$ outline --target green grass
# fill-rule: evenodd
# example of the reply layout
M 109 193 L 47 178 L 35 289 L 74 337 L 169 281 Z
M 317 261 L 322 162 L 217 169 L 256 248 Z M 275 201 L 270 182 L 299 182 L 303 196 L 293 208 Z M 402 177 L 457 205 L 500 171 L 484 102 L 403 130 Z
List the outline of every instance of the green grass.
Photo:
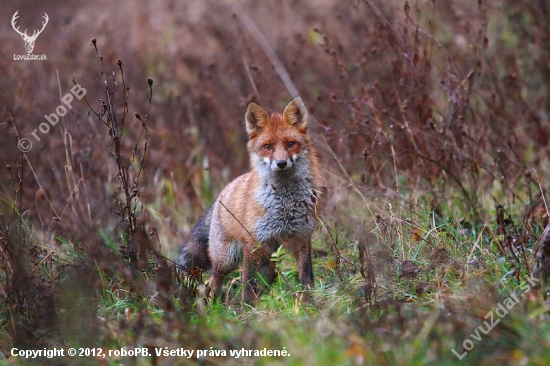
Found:
M 310 291 L 312 302 L 299 303 L 297 272 L 293 258 L 282 250 L 273 255 L 280 275 L 255 307 L 243 306 L 239 303 L 241 287 L 235 284 L 229 293 L 233 301 L 208 303 L 201 311 L 193 300 L 187 305 L 174 311 L 161 310 L 146 299 L 140 304 L 124 302 L 127 294 L 102 293 L 101 314 L 114 319 L 121 316 L 126 308 L 134 309 L 128 325 L 138 321 L 138 311 L 150 315 L 153 329 L 175 321 L 177 325 L 165 342 L 172 345 L 183 343 L 194 349 L 215 349 L 227 351 L 227 358 L 204 357 L 206 363 L 275 365 L 279 364 L 304 365 L 335 364 L 341 365 L 372 364 L 424 365 L 429 364 L 482 364 L 494 361 L 498 364 L 543 364 L 550 361 L 550 354 L 547 350 L 549 325 L 543 320 L 548 307 L 536 291 L 529 292 L 488 334 L 483 334 L 480 341 L 473 340 L 474 348 L 460 361 L 451 350 L 463 353 L 462 343 L 485 321 L 484 316 L 512 293 L 519 290 L 527 273 L 523 263 L 514 263 L 509 256 L 504 256 L 497 245 L 502 239 L 491 222 L 466 229 L 457 220 L 447 221 L 422 207 L 400 208 L 395 202 L 392 209 L 387 208 L 383 216 L 393 215 L 392 221 L 385 221 L 385 227 L 371 223 L 371 239 L 368 244 L 374 269 L 375 292 L 370 301 L 366 300 L 365 278 L 360 273 L 357 245 L 345 229 L 331 229 L 332 240 L 324 229 L 319 229 L 314 245 L 315 258 L 316 288 Z M 231 358 L 228 350 L 249 350 L 269 349 L 286 351 L 291 355 L 285 358 Z M 400 277 L 404 258 L 417 265 L 417 275 Z M 334 254 L 325 250 L 338 235 L 339 266 Z M 126 344 L 134 337 L 133 332 L 122 333 L 120 344 Z M 519 272 L 517 276 L 509 274 L 512 268 Z M 133 340 L 139 345 L 143 338 Z
M 205 356 L 192 361 L 205 364 L 312 365 L 326 364 L 349 365 L 373 365 L 488 364 L 544 364 L 550 361 L 548 312 L 550 307 L 536 290 L 529 291 L 488 334 L 481 333 L 480 341 L 472 338 L 477 328 L 483 325 L 486 315 L 513 293 L 519 293 L 533 265 L 532 253 L 541 227 L 523 220 L 521 205 L 508 208 L 510 217 L 505 227 L 509 234 L 524 232 L 528 237 L 523 246 L 527 253 L 525 259 L 518 248 L 513 249 L 520 260 L 501 250 L 505 236 L 497 232 L 497 221 L 470 223 L 458 218 L 469 216 L 457 210 L 433 212 L 421 204 L 388 199 L 371 204 L 369 210 L 376 218 L 360 216 L 364 210 L 359 202 L 338 208 L 340 217 L 354 218 L 347 222 L 327 220 L 320 224 L 313 241 L 315 289 L 308 291 L 310 301 L 302 302 L 294 257 L 281 248 L 271 258 L 277 265 L 278 277 L 256 306 L 242 305 L 240 299 L 239 271 L 233 273 L 224 283 L 230 287 L 227 300 L 204 301 L 203 296 L 208 274 L 201 280 L 183 277 L 164 286 L 159 261 L 151 257 L 141 269 L 133 269 L 126 264 L 111 230 L 100 231 L 100 240 L 119 262 L 108 266 L 104 263 L 87 261 L 93 247 L 62 237 L 49 265 L 41 268 L 41 276 L 55 284 L 56 312 L 61 316 L 60 333 L 43 344 L 47 346 L 59 345 L 61 340 L 74 347 L 100 347 L 106 351 L 127 348 L 156 346 L 171 349 L 203 350 Z M 230 356 L 230 350 L 264 350 L 288 351 L 288 357 Z M 160 357 L 161 364 L 186 364 L 191 361 L 185 358 Z M 473 347 L 460 361 L 452 351 L 463 354 L 463 341 L 472 342 Z M 116 365 L 131 359 L 110 357 L 107 364 Z M 361 264 L 360 242 L 366 243 L 367 256 Z M 226 356 L 209 356 L 210 350 L 226 351 Z M 22 323 L 33 323 L 33 316 L 16 318 Z M 136 358 L 137 365 L 149 364 L 149 358 Z M 496 209 L 482 213 L 496 217 Z M 80 277 L 84 273 L 94 280 L 86 281 Z

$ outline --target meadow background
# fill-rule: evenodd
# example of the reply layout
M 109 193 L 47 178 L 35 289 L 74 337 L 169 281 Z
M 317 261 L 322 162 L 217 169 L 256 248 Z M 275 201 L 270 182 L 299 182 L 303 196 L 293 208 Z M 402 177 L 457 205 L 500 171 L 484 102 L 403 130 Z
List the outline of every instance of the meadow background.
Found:
M 545 198 L 550 177 L 548 152 L 550 99 L 550 4 L 543 1 L 375 1 L 371 0 L 261 1 L 45 1 L 1 1 L 0 12 L 0 319 L 0 364 L 46 364 L 53 360 L 10 358 L 10 348 L 96 347 L 104 351 L 135 347 L 227 351 L 228 357 L 92 357 L 55 359 L 56 364 L 170 365 L 175 364 L 295 365 L 542 364 L 550 363 L 550 326 L 544 286 L 521 290 L 531 274 L 547 276 L 550 266 L 550 247 L 539 239 L 549 218 Z M 247 102 L 253 100 L 270 110 L 281 111 L 296 91 L 302 96 L 311 112 L 310 130 L 329 188 L 327 205 L 314 238 L 313 260 L 316 285 L 311 303 L 301 303 L 294 259 L 282 250 L 274 255 L 280 277 L 255 308 L 239 304 L 239 272 L 227 280 L 229 299 L 212 303 L 203 299 L 208 273 L 185 276 L 175 270 L 178 248 L 194 223 L 227 182 L 249 169 L 243 116 Z M 20 30 L 39 28 L 46 12 L 50 21 L 37 39 L 33 54 L 48 56 L 44 61 L 14 61 L 14 55 L 26 54 L 22 39 L 11 27 L 12 16 L 18 9 Z M 75 83 L 86 89 L 85 99 L 73 101 L 71 111 L 37 141 L 31 135 L 59 105 Z M 521 299 L 493 329 L 477 340 L 471 336 L 512 293 Z M 229 350 L 286 349 L 289 357 L 229 357 Z M 34 146 L 24 155 L 18 148 L 19 138 L 29 138 Z M 463 355 L 468 338 L 473 346 L 461 361 L 451 350 Z

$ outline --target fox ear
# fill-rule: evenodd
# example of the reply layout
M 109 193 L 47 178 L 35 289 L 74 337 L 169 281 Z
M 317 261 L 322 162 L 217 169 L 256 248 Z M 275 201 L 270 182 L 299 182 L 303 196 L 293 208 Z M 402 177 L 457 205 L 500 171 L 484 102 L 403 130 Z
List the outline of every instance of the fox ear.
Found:
M 249 102 L 246 112 L 245 116 L 246 128 L 249 137 L 253 137 L 255 134 L 259 133 L 259 129 L 265 126 L 265 124 L 269 119 L 269 115 L 267 111 L 257 104 L 253 102 Z
M 298 128 L 302 130 L 306 130 L 308 125 L 308 112 L 305 106 L 301 97 L 297 96 L 298 97 L 293 98 L 285 108 L 283 112 L 283 121 L 292 125 L 294 125 Z

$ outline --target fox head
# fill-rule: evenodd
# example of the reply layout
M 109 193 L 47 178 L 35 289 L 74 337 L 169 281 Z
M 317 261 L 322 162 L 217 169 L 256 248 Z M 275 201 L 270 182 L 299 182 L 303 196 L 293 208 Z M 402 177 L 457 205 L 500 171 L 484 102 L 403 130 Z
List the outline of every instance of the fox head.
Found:
M 249 138 L 248 147 L 253 165 L 263 175 L 285 175 L 301 166 L 308 167 L 308 154 L 310 143 L 307 133 L 308 121 L 308 112 L 300 96 L 296 97 L 288 103 L 281 115 L 276 113 L 271 115 L 259 105 L 253 102 L 249 102 L 245 116 L 246 128 Z

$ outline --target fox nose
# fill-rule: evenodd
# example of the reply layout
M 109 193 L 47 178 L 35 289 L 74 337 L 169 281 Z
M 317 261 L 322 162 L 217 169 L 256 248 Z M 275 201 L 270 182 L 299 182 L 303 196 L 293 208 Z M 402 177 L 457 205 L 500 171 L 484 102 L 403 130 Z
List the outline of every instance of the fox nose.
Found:
M 285 160 L 281 160 L 277 161 L 277 167 L 280 169 L 284 169 L 287 165 L 287 161 Z

